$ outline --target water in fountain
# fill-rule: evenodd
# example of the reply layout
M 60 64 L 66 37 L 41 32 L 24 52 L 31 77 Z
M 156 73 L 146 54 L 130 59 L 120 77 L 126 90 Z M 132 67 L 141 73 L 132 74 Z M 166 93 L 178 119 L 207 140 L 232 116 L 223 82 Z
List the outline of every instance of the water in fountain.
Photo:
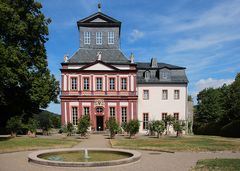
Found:
M 84 149 L 84 159 L 89 159 L 90 158 L 88 154 L 88 150 L 86 149 Z

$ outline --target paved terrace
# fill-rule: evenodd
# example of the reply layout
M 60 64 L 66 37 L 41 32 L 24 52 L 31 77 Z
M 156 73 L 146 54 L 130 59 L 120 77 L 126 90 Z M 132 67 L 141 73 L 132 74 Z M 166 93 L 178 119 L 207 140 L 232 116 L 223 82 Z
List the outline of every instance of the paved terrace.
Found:
M 240 152 L 235 153 L 229 152 L 202 152 L 198 153 L 186 152 L 166 153 L 149 151 L 140 151 L 142 154 L 142 158 L 138 161 L 134 163 L 116 166 L 92 168 L 67 168 L 47 166 L 40 165 L 32 163 L 28 163 L 27 158 L 28 154 L 32 151 L 25 151 L 23 152 L 19 152 L 0 154 L 0 171 L 74 171 L 78 170 L 83 171 L 96 171 L 94 170 L 103 171 L 147 171 L 145 170 L 152 171 L 160 170 L 163 171 L 186 171 L 196 164 L 197 160 L 201 159 L 214 158 L 240 158 Z M 106 148 L 110 147 L 109 141 L 107 136 L 102 135 L 98 135 L 92 134 L 89 139 L 83 139 L 81 143 L 75 146 L 81 148 L 93 147 L 102 148 Z

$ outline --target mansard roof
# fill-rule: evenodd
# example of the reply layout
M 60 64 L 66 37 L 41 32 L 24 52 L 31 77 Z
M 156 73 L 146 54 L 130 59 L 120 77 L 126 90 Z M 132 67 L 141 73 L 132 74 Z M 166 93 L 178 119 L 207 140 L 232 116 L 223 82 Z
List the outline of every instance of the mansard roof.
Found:
M 97 13 L 91 15 L 85 18 L 78 21 L 77 23 L 78 27 L 81 26 L 89 26 L 87 27 L 95 26 L 93 27 L 98 26 L 104 26 L 119 27 L 121 26 L 121 22 L 101 12 L 97 12 Z M 105 22 L 96 21 L 96 19 L 100 19 Z
M 182 67 L 169 64 L 163 63 L 157 63 L 157 68 L 161 68 L 176 69 L 187 69 L 184 67 Z M 152 67 L 151 68 L 151 63 L 138 62 L 137 64 L 137 68 L 140 69 L 157 69 Z
M 83 64 L 95 62 L 97 60 L 97 56 L 96 56 L 99 51 L 102 52 L 101 57 L 102 55 L 102 59 L 101 60 L 106 63 L 117 64 L 130 64 L 130 62 L 119 49 L 93 49 L 83 48 L 79 48 L 79 50 L 70 58 L 68 62 L 70 64 L 79 63 L 85 63 Z
M 188 80 L 185 71 L 186 68 L 164 63 L 157 63 L 157 67 L 151 67 L 151 63 L 137 63 L 137 83 L 140 84 L 187 84 L 188 82 Z M 163 73 L 167 73 L 167 78 L 163 78 Z M 146 74 L 148 75 L 146 78 Z

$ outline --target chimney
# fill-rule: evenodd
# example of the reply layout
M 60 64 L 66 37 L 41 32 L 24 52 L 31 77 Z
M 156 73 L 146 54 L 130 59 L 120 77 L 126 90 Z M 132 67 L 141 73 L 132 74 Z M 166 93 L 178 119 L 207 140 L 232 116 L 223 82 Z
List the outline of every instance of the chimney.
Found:
M 156 58 L 152 58 L 151 61 L 151 67 L 153 68 L 157 68 L 158 67 L 157 60 Z

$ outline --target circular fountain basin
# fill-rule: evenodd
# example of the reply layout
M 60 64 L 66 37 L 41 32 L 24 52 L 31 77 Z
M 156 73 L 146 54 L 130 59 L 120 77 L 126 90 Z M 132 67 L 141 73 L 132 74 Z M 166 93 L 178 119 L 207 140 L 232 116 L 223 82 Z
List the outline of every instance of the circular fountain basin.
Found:
M 104 148 L 88 148 L 87 150 L 88 152 L 89 158 L 84 158 L 84 151 L 87 149 L 80 148 L 67 148 L 65 149 L 60 149 L 44 150 L 38 151 L 31 153 L 28 157 L 28 161 L 31 162 L 39 164 L 51 166 L 70 167 L 89 167 L 106 166 L 110 166 L 124 164 L 134 162 L 140 159 L 141 155 L 142 154 L 138 152 L 133 150 L 118 149 Z

